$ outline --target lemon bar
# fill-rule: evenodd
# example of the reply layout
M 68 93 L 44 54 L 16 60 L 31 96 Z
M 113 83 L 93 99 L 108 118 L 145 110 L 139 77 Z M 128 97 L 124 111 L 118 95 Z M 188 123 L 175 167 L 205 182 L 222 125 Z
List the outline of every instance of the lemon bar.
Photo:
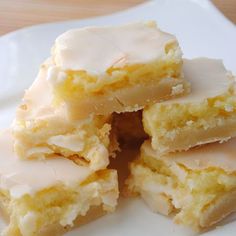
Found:
M 191 93 L 186 96 L 155 104 L 145 108 L 143 114 L 143 122 L 144 128 L 151 138 L 153 148 L 161 153 L 165 153 L 177 151 L 186 150 L 194 146 L 215 141 L 224 141 L 236 135 L 236 104 L 235 79 L 230 72 L 227 71 L 223 65 L 221 60 L 210 59 L 206 58 L 199 58 L 191 60 L 184 60 L 183 69 L 184 75 L 191 85 Z
M 0 148 L 1 152 L 0 159 L 0 174 L 1 178 L 0 187 L 0 204 L 2 209 L 9 215 L 10 221 L 9 225 L 5 230 L 3 235 L 10 236 L 34 236 L 39 235 L 41 231 L 46 229 L 55 224 L 63 226 L 72 226 L 75 218 L 86 215 L 90 208 L 101 206 L 105 212 L 110 212 L 114 210 L 117 204 L 118 192 L 117 174 L 115 170 L 109 169 L 94 171 L 88 167 L 77 165 L 72 161 L 56 155 L 49 159 L 39 160 L 22 160 L 17 157 L 13 150 L 13 138 L 9 129 L 0 133 Z
M 56 101 L 64 100 L 67 102 L 71 116 L 80 119 L 92 113 L 100 115 L 107 115 L 113 112 L 137 111 L 149 103 L 169 98 L 172 96 L 182 94 L 187 86 L 184 82 L 181 75 L 182 61 L 182 54 L 175 37 L 158 29 L 154 21 L 145 23 L 136 23 L 118 26 L 108 27 L 89 27 L 71 30 L 63 34 L 57 38 L 52 49 L 52 55 L 53 65 L 48 68 L 48 79 L 54 91 Z
M 71 120 L 67 112 L 66 105 L 62 103 L 58 106 L 54 107 L 53 94 L 46 78 L 46 67 L 50 61 L 49 59 L 41 68 L 36 80 L 33 84 L 26 92 L 22 103 L 18 109 L 16 114 L 16 118 L 12 126 L 14 137 L 14 148 L 19 157 L 25 159 L 50 157 L 56 153 L 64 156 L 75 161 L 80 165 L 89 166 L 95 170 L 106 168 L 109 163 L 109 150 L 110 140 L 109 138 L 111 126 L 109 116 L 95 116 L 91 115 L 82 120 Z
M 230 214 L 236 211 L 236 138 L 232 138 L 231 140 L 222 144 L 218 143 L 212 143 L 183 152 L 170 153 L 162 156 L 151 147 L 150 141 L 147 141 L 142 145 L 140 157 L 130 165 L 131 175 L 127 181 L 129 194 L 140 194 L 145 201 L 154 212 L 158 212 L 165 215 L 174 215 L 174 221 L 192 228 L 198 231 L 205 229 L 214 225 Z

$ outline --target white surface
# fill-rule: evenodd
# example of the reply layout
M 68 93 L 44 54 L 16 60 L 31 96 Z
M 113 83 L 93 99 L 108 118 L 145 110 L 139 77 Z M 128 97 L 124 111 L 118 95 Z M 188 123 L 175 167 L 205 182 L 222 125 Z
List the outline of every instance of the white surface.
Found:
M 108 25 L 145 20 L 156 20 L 161 29 L 168 31 L 176 35 L 184 52 L 184 56 L 190 58 L 200 56 L 204 56 L 218 58 L 222 58 L 227 68 L 236 73 L 236 27 L 222 16 L 208 0 L 156 0 L 126 11 L 108 16 L 82 20 L 40 25 L 20 30 L 0 37 L 0 80 L 1 84 L 0 89 L 0 128 L 7 127 L 13 118 L 16 106 L 19 102 L 24 90 L 31 84 L 38 70 L 38 66 L 45 58 L 49 56 L 50 48 L 54 40 L 58 35 L 67 30 L 73 28 L 90 25 Z M 171 220 L 149 211 L 140 200 L 121 200 L 121 203 L 116 213 L 104 217 L 98 220 L 66 234 L 72 236 L 78 235 L 89 236 L 93 235 L 100 236 L 121 236 L 141 236 L 145 235 L 152 236 L 163 235 L 186 236 L 194 235 L 194 233 L 172 223 Z M 203 234 L 206 236 L 220 236 L 235 235 L 236 222 L 232 222 L 207 233 Z

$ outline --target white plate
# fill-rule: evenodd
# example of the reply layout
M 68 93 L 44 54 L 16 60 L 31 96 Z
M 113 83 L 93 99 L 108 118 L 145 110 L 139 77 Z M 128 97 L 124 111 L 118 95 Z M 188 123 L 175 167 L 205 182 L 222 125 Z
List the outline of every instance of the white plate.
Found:
M 216 58 L 222 58 L 227 68 L 236 73 L 236 27 L 230 22 L 207 0 L 156 0 L 144 4 L 126 11 L 106 16 L 77 21 L 71 21 L 40 25 L 22 29 L 4 36 L 0 37 L 0 128 L 7 127 L 13 118 L 16 106 L 19 102 L 24 90 L 32 83 L 38 70 L 39 65 L 45 58 L 49 56 L 51 46 L 55 38 L 60 34 L 69 29 L 89 25 L 110 25 L 143 20 L 149 20 L 153 19 L 157 21 L 160 28 L 176 35 L 184 52 L 184 56 L 190 58 L 200 56 L 206 56 Z M 138 236 L 149 235 L 147 236 L 166 235 L 185 236 L 194 235 L 194 233 L 172 223 L 171 220 L 157 214 L 152 213 L 147 208 L 140 200 L 122 200 L 116 213 L 101 218 L 91 223 L 73 231 L 67 234 L 71 236 L 79 235 L 88 236 L 94 235 L 99 236 L 130 236 L 134 235 Z M 204 234 L 206 236 L 216 236 L 235 235 L 236 222 L 232 222 Z

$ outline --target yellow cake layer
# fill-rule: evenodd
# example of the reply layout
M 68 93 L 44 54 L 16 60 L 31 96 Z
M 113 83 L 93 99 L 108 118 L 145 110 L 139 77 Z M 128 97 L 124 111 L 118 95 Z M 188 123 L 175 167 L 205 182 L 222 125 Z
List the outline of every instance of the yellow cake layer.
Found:
M 236 153 L 234 149 L 236 140 L 233 139 L 227 143 L 221 144 L 210 144 L 185 152 L 162 156 L 152 149 L 150 141 L 147 141 L 142 145 L 140 157 L 130 165 L 131 174 L 127 182 L 128 188 L 128 192 L 132 194 L 140 194 L 153 211 L 166 215 L 174 214 L 174 222 L 182 224 L 191 227 L 196 230 L 201 230 L 209 227 L 215 224 L 236 210 L 235 206 L 236 200 Z
M 169 55 L 168 61 L 157 61 L 151 64 L 141 64 L 129 66 L 125 66 L 124 68 L 108 68 L 106 72 L 103 76 L 93 76 L 83 71 L 68 71 L 64 80 L 56 86 L 55 91 L 59 98 L 68 100 L 79 99 L 85 96 L 97 96 L 106 94 L 111 93 L 124 88 L 129 88 L 137 84 L 146 85 L 151 81 L 164 79 L 165 78 L 172 77 L 177 79 L 180 77 L 182 65 L 181 60 L 177 61 L 177 58 L 175 58 L 176 51 L 179 50 L 177 45 L 173 45 L 171 50 L 168 51 Z
M 59 156 L 54 156 L 50 159 L 42 160 L 20 160 L 13 151 L 12 147 L 13 143 L 12 137 L 9 131 L 5 131 L 0 135 L 1 160 L 0 173 L 1 177 L 0 190 L 0 203 L 1 207 L 7 214 L 10 220 L 9 225 L 5 230 L 3 235 L 10 236 L 33 236 L 40 235 L 40 232 L 54 225 L 69 226 L 73 226 L 73 222 L 80 216 L 85 216 L 91 207 L 97 206 L 101 206 L 105 212 L 110 212 L 114 210 L 117 204 L 118 190 L 117 172 L 115 170 L 107 169 L 94 172 L 91 168 L 80 166 L 69 160 Z
M 185 60 L 184 65 L 184 69 L 185 77 L 191 82 L 191 93 L 184 97 L 175 99 L 161 103 L 157 103 L 144 109 L 143 116 L 143 123 L 145 131 L 149 134 L 152 139 L 152 144 L 154 149 L 158 150 L 162 153 L 185 150 L 197 145 L 217 141 L 221 141 L 229 138 L 235 136 L 236 132 L 236 99 L 235 86 L 233 78 L 224 68 L 221 62 L 214 60 L 201 58 L 203 59 Z
M 110 141 L 111 120 L 109 116 L 95 116 L 91 115 L 82 120 L 72 120 L 68 114 L 66 104 L 61 104 L 60 106 L 54 107 L 53 102 L 53 95 L 45 76 L 46 71 L 43 65 L 34 83 L 26 92 L 21 105 L 17 108 L 16 118 L 12 126 L 12 131 L 15 139 L 14 142 L 14 149 L 20 158 L 28 159 L 37 158 L 35 159 L 48 158 L 56 153 L 75 161 L 80 165 L 89 166 L 95 170 L 102 169 L 106 167 L 109 163 L 110 145 L 114 145 Z M 44 93 L 43 97 L 39 96 Z
M 138 23 L 113 27 L 90 27 L 73 30 L 67 32 L 58 37 L 52 50 L 52 64 L 48 68 L 48 79 L 55 93 L 55 101 L 59 102 L 62 100 L 67 102 L 73 117 L 79 118 L 84 117 L 92 112 L 96 114 L 105 115 L 115 112 L 131 111 L 135 111 L 150 103 L 168 98 L 183 93 L 186 86 L 182 78 L 181 73 L 182 65 L 181 50 L 175 37 L 159 30 L 154 22 Z M 140 100 L 140 91 L 143 96 L 143 100 Z M 106 53 L 103 52 L 105 47 Z

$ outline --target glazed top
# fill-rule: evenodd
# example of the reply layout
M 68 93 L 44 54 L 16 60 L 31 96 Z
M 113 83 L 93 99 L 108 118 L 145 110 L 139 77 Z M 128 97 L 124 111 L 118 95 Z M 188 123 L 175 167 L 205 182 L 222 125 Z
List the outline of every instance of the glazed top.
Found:
M 55 44 L 52 50 L 52 57 L 55 64 L 64 70 L 85 71 L 89 74 L 103 74 L 110 68 L 122 67 L 126 65 L 135 64 L 141 64 L 157 60 L 166 55 L 165 48 L 168 45 L 176 42 L 176 38 L 174 36 L 159 30 L 154 22 L 142 22 L 138 23 L 135 23 L 118 26 L 96 27 L 88 27 L 70 30 L 64 33 L 56 39 Z

